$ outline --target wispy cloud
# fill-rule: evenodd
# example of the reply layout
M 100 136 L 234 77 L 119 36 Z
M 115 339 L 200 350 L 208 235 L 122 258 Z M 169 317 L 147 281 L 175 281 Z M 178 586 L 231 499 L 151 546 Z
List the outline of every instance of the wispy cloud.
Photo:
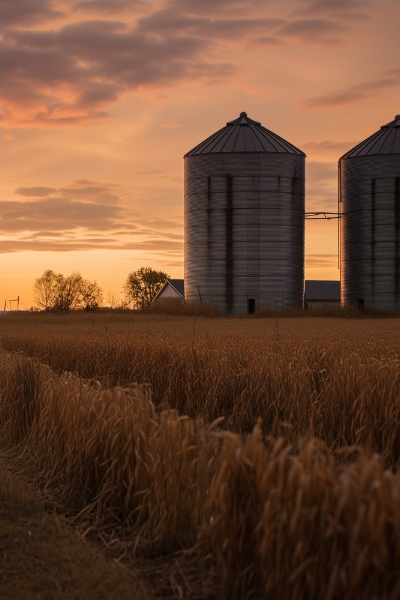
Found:
M 371 18 L 369 12 L 373 4 L 370 0 L 316 0 L 309 2 L 299 2 L 297 7 L 292 11 L 291 15 L 293 16 L 310 17 L 321 16 L 333 18 L 344 17 L 347 19 L 362 20 Z
M 307 161 L 307 177 L 312 179 L 316 187 L 320 186 L 335 179 L 337 174 L 337 164 L 329 162 Z
M 113 16 L 116 14 L 124 13 L 131 14 L 141 14 L 150 10 L 151 10 L 151 2 L 144 0 L 84 0 L 82 1 L 72 2 L 73 10 L 75 13 L 82 14 L 87 14 L 99 16 Z
M 277 34 L 281 36 L 291 38 L 298 42 L 308 45 L 323 46 L 336 46 L 344 43 L 344 35 L 350 28 L 348 25 L 324 19 L 303 19 L 299 20 L 295 20 L 286 24 L 277 31 Z
M 311 98 L 302 103 L 301 107 L 305 109 L 318 109 L 329 108 L 346 105 L 364 100 L 379 95 L 388 89 L 400 87 L 400 69 L 391 69 L 368 80 L 324 95 Z
M 24 201 L 2 201 L 2 228 L 4 233 L 12 232 L 31 231 L 36 229 L 65 231 L 66 229 L 77 228 L 101 230 L 109 230 L 123 220 L 121 207 L 110 204 L 100 203 L 94 204 L 88 201 L 74 200 L 62 195 L 53 195 L 46 198 Z
M 85 240 L 84 238 L 79 240 L 67 240 L 63 239 L 59 241 L 47 239 L 38 239 L 23 238 L 12 240 L 4 240 L 1 245 L 1 253 L 11 253 L 27 251 L 48 252 L 62 252 L 87 251 L 103 249 L 114 250 L 121 250 L 144 251 L 155 253 L 161 253 L 166 256 L 182 256 L 183 252 L 183 242 L 172 241 L 168 239 L 146 240 L 131 241 L 124 243 L 116 239 Z
M 281 39 L 277 37 L 269 36 L 257 36 L 259 37 L 255 37 L 251 38 L 250 43 L 253 45 L 264 46 L 268 47 L 269 46 L 279 46 L 284 44 L 285 42 Z
M 184 31 L 185 35 L 190 35 L 206 39 L 233 39 L 242 38 L 248 35 L 264 34 L 275 29 L 285 23 L 283 19 L 269 18 L 211 18 L 206 15 L 205 10 L 203 16 L 188 14 L 182 4 L 178 6 L 175 4 L 168 5 L 164 8 L 138 20 L 138 31 L 160 35 L 170 34 L 181 35 Z
M 40 197 L 40 198 L 48 196 L 53 193 L 57 191 L 56 188 L 44 187 L 41 186 L 37 187 L 32 187 L 28 188 L 20 187 L 15 190 L 16 194 L 26 197 L 33 197 L 35 198 Z
M 188 81 L 223 80 L 233 74 L 234 66 L 228 63 L 214 62 L 207 57 L 208 40 L 182 35 L 157 37 L 128 27 L 124 22 L 97 20 L 69 24 L 57 30 L 6 30 L 4 34 L 3 66 L 3 95 L 5 106 L 4 121 L 22 124 L 70 124 L 106 118 L 105 107 L 115 102 L 128 91 L 141 91 Z
M 337 254 L 306 254 L 305 258 L 306 266 L 309 267 L 315 267 L 328 268 L 333 266 L 337 266 Z
M 307 165 L 306 192 L 306 199 L 307 211 L 317 211 L 321 210 L 332 211 L 336 211 L 337 193 L 337 166 L 336 162 L 323 162 L 308 160 Z
M 33 26 L 64 17 L 65 13 L 57 9 L 54 2 L 50 0 L 2 0 L 2 7 L 1 15 L 3 28 L 14 26 Z
M 60 188 L 41 186 L 17 188 L 16 193 L 24 200 L 5 200 L 2 204 L 2 222 L 3 240 L 1 246 L 2 252 L 16 252 L 26 250 L 46 251 L 50 250 L 57 251 L 90 250 L 103 248 L 108 249 L 138 249 L 157 252 L 162 250 L 168 253 L 182 253 L 183 236 L 181 223 L 167 218 L 155 218 L 142 214 L 130 212 L 124 201 L 124 192 L 118 185 L 106 184 L 85 180 L 80 180 Z
M 300 145 L 303 149 L 314 154 L 331 154 L 335 153 L 338 154 L 343 153 L 357 145 L 360 141 L 342 142 L 338 142 L 327 140 L 328 141 L 314 142 L 307 142 Z

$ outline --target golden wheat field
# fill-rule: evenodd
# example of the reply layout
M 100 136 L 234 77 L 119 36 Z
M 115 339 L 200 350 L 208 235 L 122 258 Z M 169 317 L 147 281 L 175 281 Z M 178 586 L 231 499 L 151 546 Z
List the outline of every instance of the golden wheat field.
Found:
M 92 528 L 99 528 L 130 557 L 146 552 L 152 556 L 168 556 L 175 551 L 182 584 L 169 592 L 171 597 L 203 598 L 328 599 L 399 599 L 400 593 L 400 319 L 269 318 L 238 319 L 104 313 L 80 314 L 21 314 L 2 317 L 2 444 L 29 452 L 37 467 L 38 479 L 46 484 L 72 515 L 84 516 Z

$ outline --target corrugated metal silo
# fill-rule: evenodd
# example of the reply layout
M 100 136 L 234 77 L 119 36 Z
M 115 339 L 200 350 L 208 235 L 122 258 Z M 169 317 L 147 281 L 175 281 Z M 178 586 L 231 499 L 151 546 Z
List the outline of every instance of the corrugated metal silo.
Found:
M 185 298 L 190 301 L 200 301 L 213 305 L 223 314 L 243 314 L 261 308 L 302 307 L 304 279 L 305 153 L 251 119 L 243 112 L 240 116 L 212 135 L 185 155 Z
M 395 119 L 341 157 L 339 161 L 339 179 L 341 206 L 341 298 L 342 305 L 368 306 L 390 310 L 400 310 L 400 114 Z

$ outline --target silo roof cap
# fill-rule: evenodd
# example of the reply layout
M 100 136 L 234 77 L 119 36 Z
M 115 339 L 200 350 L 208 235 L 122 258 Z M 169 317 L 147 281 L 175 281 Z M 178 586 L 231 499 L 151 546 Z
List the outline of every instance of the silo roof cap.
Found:
M 241 112 L 238 119 L 233 120 L 226 123 L 227 126 L 234 125 L 240 125 L 238 126 L 245 125 L 252 125 L 261 126 L 261 123 L 257 121 L 253 120 L 248 117 L 246 112 Z
M 305 155 L 302 151 L 276 134 L 262 126 L 260 122 L 254 120 L 248 117 L 246 112 L 241 112 L 238 118 L 231 121 L 227 122 L 226 126 L 216 132 L 185 154 L 185 157 L 195 155 L 217 153 L 285 153 Z
M 345 158 L 372 155 L 400 154 L 400 115 L 396 115 L 394 120 L 382 126 L 379 131 L 376 132 L 342 156 L 341 158 Z

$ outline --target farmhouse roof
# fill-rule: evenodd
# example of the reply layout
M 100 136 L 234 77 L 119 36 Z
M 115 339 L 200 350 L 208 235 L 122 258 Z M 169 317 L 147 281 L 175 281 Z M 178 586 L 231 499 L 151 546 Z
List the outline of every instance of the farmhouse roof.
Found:
M 184 280 L 182 279 L 168 279 L 167 282 L 168 283 L 183 297 L 184 297 Z
M 305 280 L 305 301 L 340 301 L 340 281 L 332 280 Z
M 184 280 L 182 279 L 167 279 L 167 280 L 157 294 L 153 301 L 154 302 L 162 293 L 167 287 L 172 287 L 177 294 L 179 294 L 183 299 L 184 297 Z

